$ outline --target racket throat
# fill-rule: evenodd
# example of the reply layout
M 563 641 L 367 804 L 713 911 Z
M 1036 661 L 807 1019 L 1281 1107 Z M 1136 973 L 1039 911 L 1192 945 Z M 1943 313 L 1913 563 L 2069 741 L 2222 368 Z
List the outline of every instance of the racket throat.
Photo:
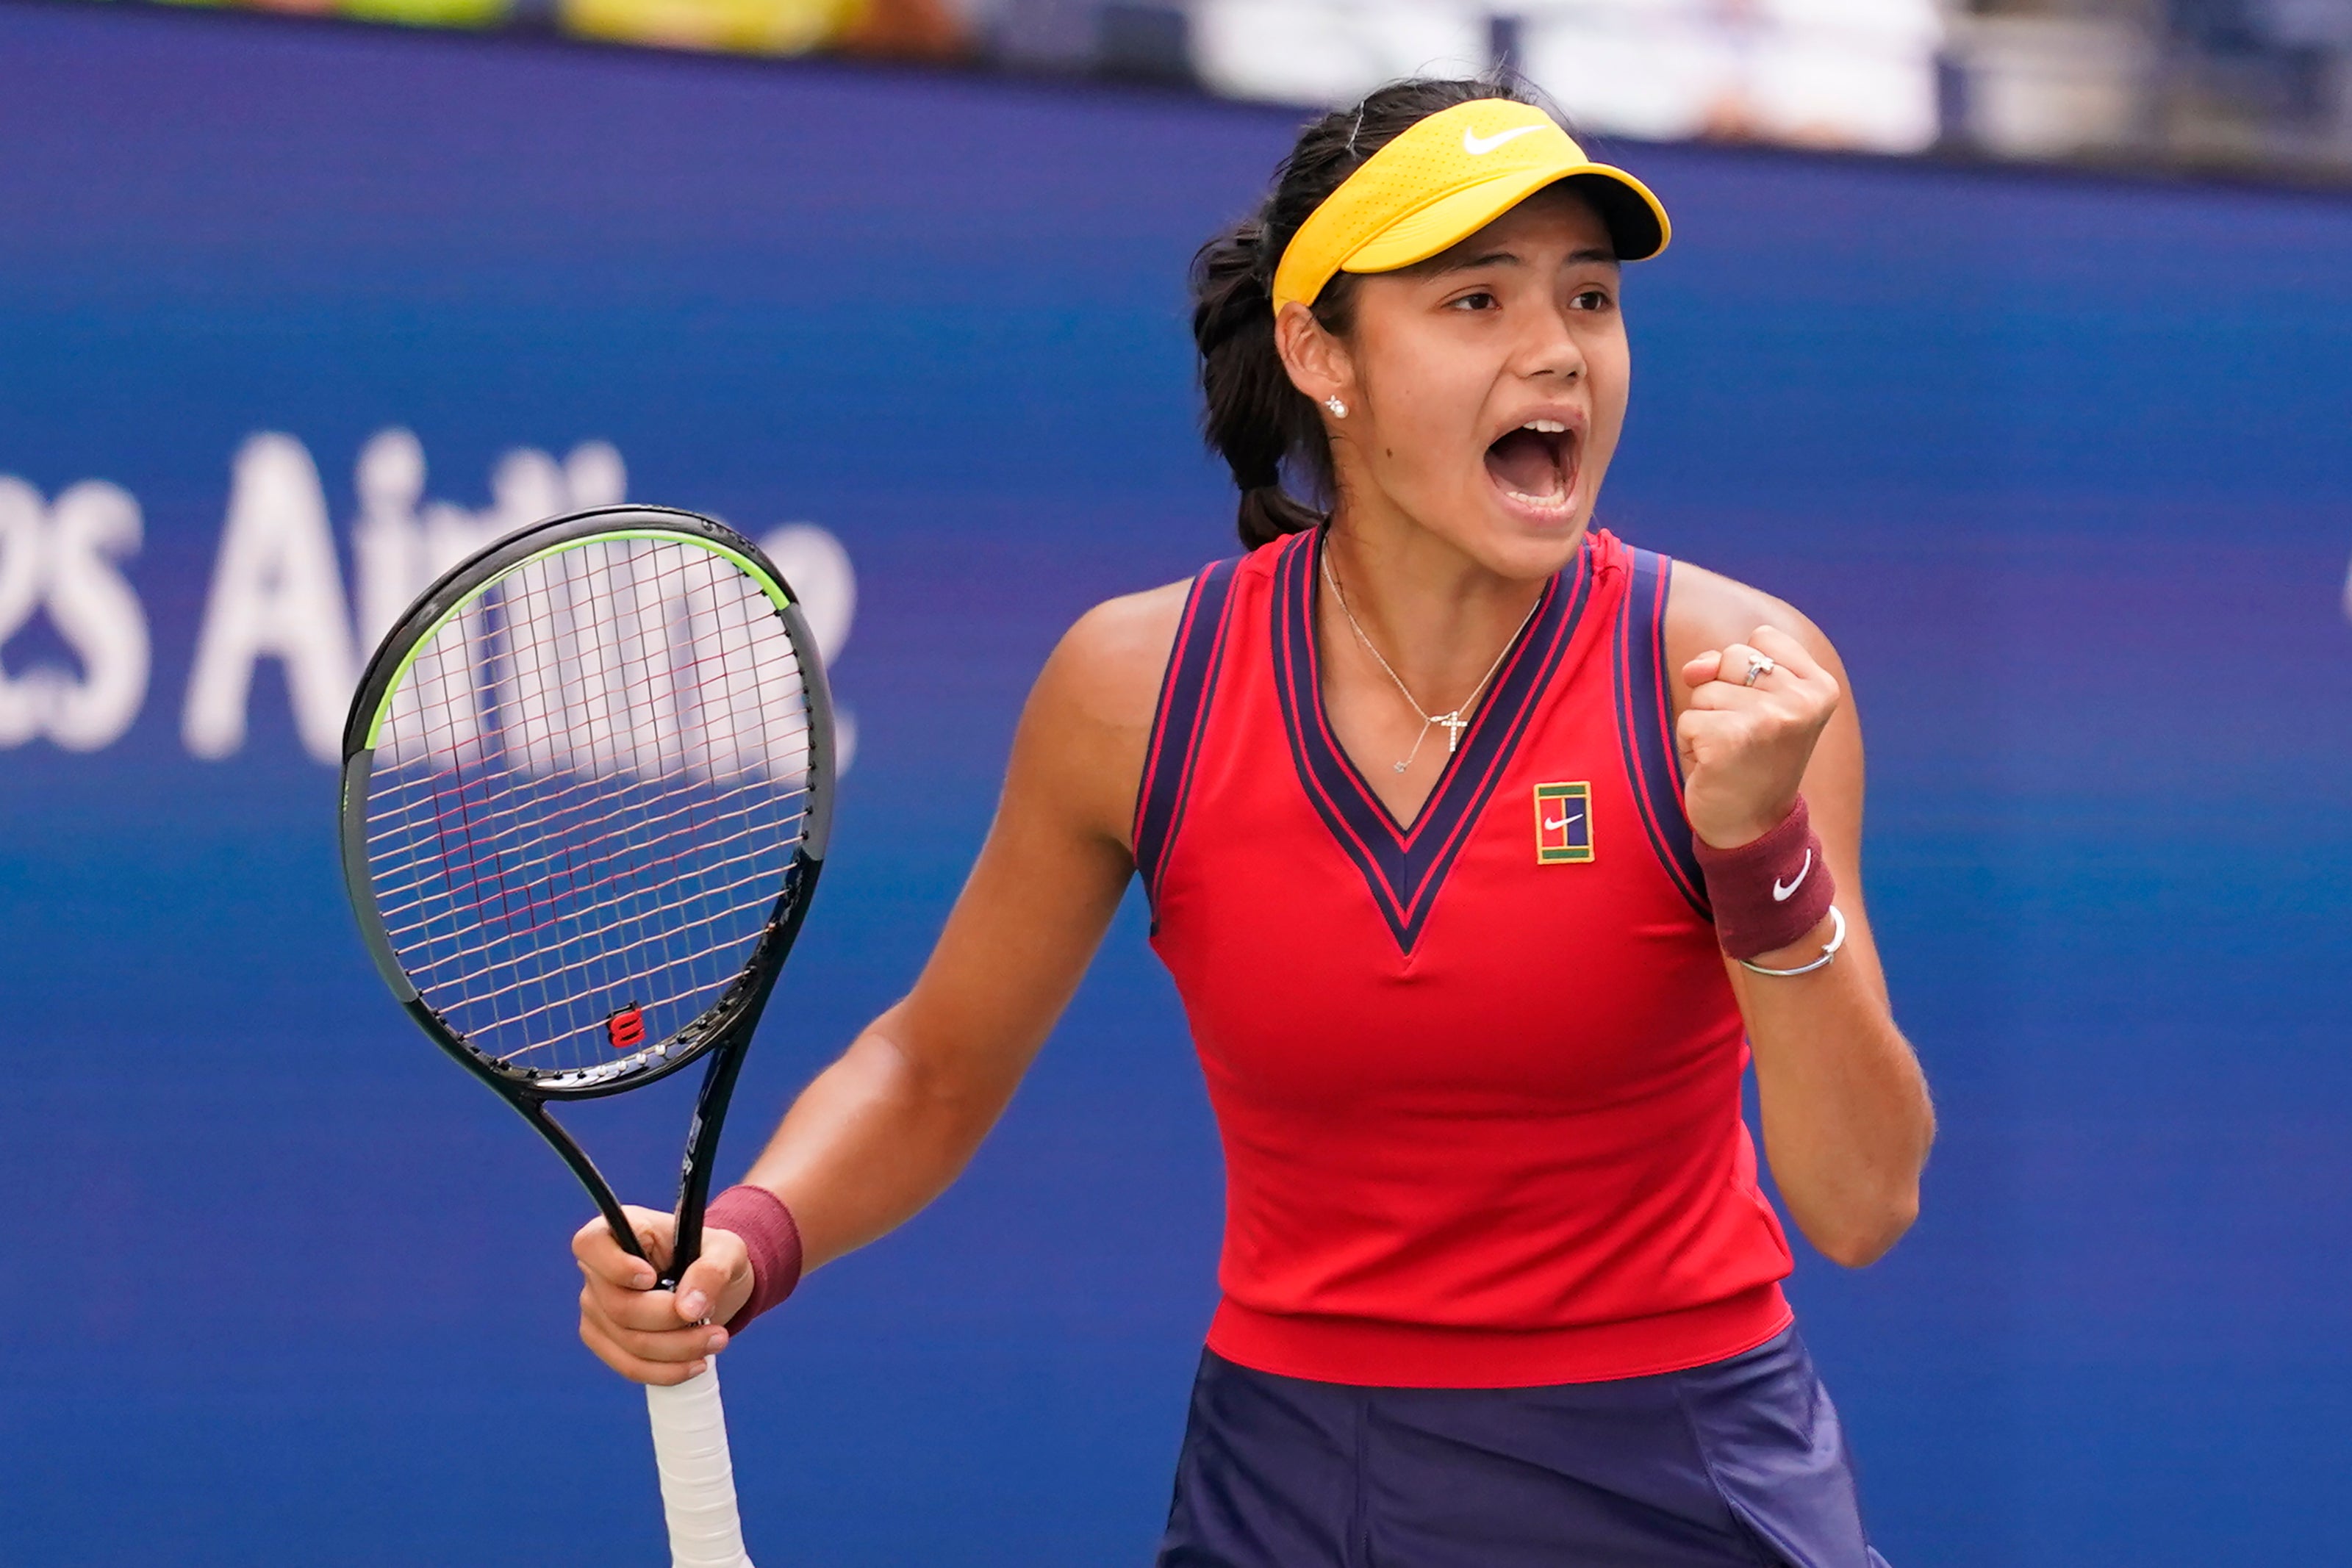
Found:
M 581 1145 L 547 1111 L 544 1101 L 526 1095 L 515 1097 L 516 1108 L 562 1157 L 591 1196 L 618 1243 L 632 1255 L 650 1262 L 616 1195 Z
M 748 1040 L 730 1040 L 713 1053 L 698 1091 L 680 1173 L 672 1264 L 662 1284 L 672 1287 L 701 1252 L 704 1218 L 716 1149 L 745 1052 L 741 1048 Z M 773 984 L 775 972 L 772 967 L 759 983 L 751 1018 Z
M 741 1049 L 725 1048 L 711 1055 L 698 1097 L 681 1169 L 671 1252 L 667 1267 L 658 1269 L 657 1289 L 675 1289 L 685 1270 L 699 1257 L 713 1156 L 743 1056 Z M 594 1201 L 617 1242 L 631 1255 L 651 1262 L 614 1190 L 583 1147 L 548 1111 L 545 1101 L 524 1094 L 516 1098 L 517 1109 L 561 1156 Z

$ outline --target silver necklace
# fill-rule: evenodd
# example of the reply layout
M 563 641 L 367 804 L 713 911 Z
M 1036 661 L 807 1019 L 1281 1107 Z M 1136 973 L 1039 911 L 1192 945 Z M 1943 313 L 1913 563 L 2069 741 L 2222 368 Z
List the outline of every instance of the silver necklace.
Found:
M 1492 664 L 1463 703 L 1449 713 L 1432 714 L 1423 708 L 1399 675 L 1373 644 L 1353 615 L 1331 566 L 1327 548 L 1319 556 L 1325 580 L 1358 642 L 1392 682 L 1407 704 L 1423 721 L 1407 757 L 1392 764 L 1392 771 L 1401 774 L 1408 771 L 1430 727 L 1438 726 L 1446 729 L 1448 756 L 1456 750 L 1462 732 L 1469 726 L 1463 713 L 1475 706 L 1544 600 L 1540 593 L 1512 637 L 1507 641 Z

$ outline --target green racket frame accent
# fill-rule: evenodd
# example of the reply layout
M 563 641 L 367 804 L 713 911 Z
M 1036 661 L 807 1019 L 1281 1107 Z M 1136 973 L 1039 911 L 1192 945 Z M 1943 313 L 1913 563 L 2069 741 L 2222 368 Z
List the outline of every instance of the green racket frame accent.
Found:
M 751 577 L 781 612 L 796 610 L 795 601 L 765 560 L 701 535 L 664 528 L 634 528 L 598 531 L 569 538 L 520 558 L 477 583 L 471 591 L 447 607 L 415 637 L 391 674 L 367 730 L 366 747 L 374 749 L 397 690 L 422 648 L 449 622 L 512 573 L 536 562 L 590 545 L 615 540 L 655 539 L 692 544 L 728 559 Z

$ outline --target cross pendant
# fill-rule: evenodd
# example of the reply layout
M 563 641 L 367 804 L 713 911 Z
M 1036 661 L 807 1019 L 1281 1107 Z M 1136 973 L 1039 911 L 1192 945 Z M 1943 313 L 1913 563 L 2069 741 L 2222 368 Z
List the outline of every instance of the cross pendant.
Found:
M 1446 729 L 1448 734 L 1448 752 L 1451 756 L 1456 749 L 1461 733 L 1468 725 L 1458 711 L 1436 717 L 1433 722 Z

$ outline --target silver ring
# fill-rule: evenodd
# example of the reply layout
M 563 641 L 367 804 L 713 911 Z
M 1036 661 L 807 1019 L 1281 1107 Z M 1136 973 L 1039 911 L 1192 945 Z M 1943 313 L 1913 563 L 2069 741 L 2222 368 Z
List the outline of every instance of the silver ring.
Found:
M 1752 687 L 1759 678 L 1777 670 L 1777 664 L 1769 656 L 1759 653 L 1752 653 L 1742 685 Z

